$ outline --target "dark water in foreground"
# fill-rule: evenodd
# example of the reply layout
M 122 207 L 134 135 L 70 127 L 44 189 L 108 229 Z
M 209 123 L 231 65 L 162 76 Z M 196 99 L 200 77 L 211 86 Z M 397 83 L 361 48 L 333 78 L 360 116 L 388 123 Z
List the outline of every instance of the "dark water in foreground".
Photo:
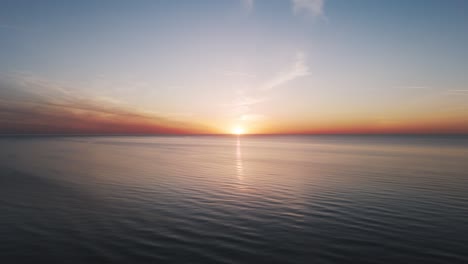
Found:
M 175 263 L 351 263 L 468 263 L 468 139 L 461 137 L 341 137 L 285 136 L 279 137 L 203 137 L 0 137 L 0 263 L 47 262 L 78 263 Z

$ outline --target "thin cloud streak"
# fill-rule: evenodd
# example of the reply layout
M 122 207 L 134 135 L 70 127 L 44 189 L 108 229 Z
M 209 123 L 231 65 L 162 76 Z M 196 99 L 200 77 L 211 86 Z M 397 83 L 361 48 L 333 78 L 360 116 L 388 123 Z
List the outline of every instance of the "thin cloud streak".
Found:
M 405 89 L 410 89 L 419 90 L 430 89 L 430 87 L 426 86 L 403 86 L 398 88 Z
M 304 53 L 298 52 L 296 55 L 295 61 L 291 67 L 287 70 L 280 73 L 278 75 L 261 87 L 262 90 L 270 90 L 287 82 L 295 79 L 299 77 L 310 75 L 309 68 L 306 64 L 306 57 Z
M 446 91 L 449 93 L 447 94 L 456 95 L 464 95 L 464 96 L 468 95 L 468 90 L 465 90 L 459 89 L 457 90 L 450 90 Z
M 242 2 L 242 4 L 246 11 L 250 13 L 250 11 L 251 13 L 254 7 L 254 0 L 241 0 Z
M 468 92 L 468 90 L 450 90 L 448 91 L 455 92 L 464 92 L 464 93 Z
M 324 9 L 324 0 L 292 0 L 294 14 L 299 14 L 303 12 L 309 14 L 313 16 L 319 16 L 323 15 Z
M 239 97 L 236 101 L 235 99 L 232 103 L 225 105 L 231 108 L 231 111 L 233 115 L 237 116 L 236 119 L 241 120 L 241 116 L 245 115 L 250 114 L 252 106 L 262 103 L 268 100 L 268 98 L 264 97 L 254 97 L 242 96 L 244 97 Z
M 322 16 L 324 13 L 324 4 L 325 0 L 291 0 L 292 8 L 293 13 L 297 15 L 301 13 L 309 14 L 315 17 Z M 245 10 L 249 13 L 253 11 L 254 5 L 254 0 L 241 0 L 241 2 Z
M 0 134 L 132 134 L 176 134 L 209 133 L 213 131 L 208 128 L 191 122 L 179 121 L 177 117 L 171 118 L 171 114 L 163 116 L 133 109 L 124 103 L 108 98 L 95 97 L 89 98 L 70 92 L 64 88 L 58 89 L 55 83 L 51 82 L 47 86 L 47 80 L 34 79 L 27 75 L 25 78 L 6 81 L 0 80 L 0 119 Z
M 286 83 L 299 77 L 305 76 L 310 74 L 309 68 L 306 64 L 306 55 L 302 52 L 297 52 L 294 61 L 285 71 L 281 72 L 268 81 L 262 85 L 260 85 L 260 90 L 263 90 L 265 92 L 282 85 Z M 228 105 L 232 107 L 232 112 L 236 117 L 236 122 L 240 122 L 257 123 L 262 121 L 266 119 L 266 116 L 261 114 L 252 112 L 252 106 L 267 101 L 268 97 L 265 96 L 261 97 L 255 97 L 241 96 L 230 105 Z

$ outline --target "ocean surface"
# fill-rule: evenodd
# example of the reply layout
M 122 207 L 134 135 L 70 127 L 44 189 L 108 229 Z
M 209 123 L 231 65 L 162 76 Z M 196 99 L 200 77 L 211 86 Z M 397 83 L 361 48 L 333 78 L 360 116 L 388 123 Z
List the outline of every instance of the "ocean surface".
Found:
M 468 137 L 370 136 L 204 136 L 116 137 L 0 137 L 0 263 L 468 263 Z

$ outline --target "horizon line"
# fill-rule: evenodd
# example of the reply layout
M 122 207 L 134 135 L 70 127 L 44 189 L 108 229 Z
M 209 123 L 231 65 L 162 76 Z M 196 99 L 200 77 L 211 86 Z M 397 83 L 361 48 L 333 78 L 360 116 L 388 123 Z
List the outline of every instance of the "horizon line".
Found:
M 460 133 L 260 133 L 244 134 L 240 135 L 228 133 L 16 133 L 4 134 L 0 133 L 0 137 L 25 136 L 71 136 L 94 136 L 98 137 L 113 136 L 176 136 L 180 137 L 187 136 L 223 136 L 238 137 L 261 136 L 468 136 L 468 133 L 464 132 Z

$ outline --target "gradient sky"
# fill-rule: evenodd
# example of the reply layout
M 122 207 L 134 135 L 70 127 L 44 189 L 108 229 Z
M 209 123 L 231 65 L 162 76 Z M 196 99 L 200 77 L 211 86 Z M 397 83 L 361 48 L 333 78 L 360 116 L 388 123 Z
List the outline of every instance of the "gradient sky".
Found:
M 468 133 L 468 1 L 392 0 L 387 1 L 363 0 L 226 0 L 196 1 L 191 0 L 87 1 L 42 1 L 2 0 L 0 4 L 0 133 L 229 133 L 233 127 L 241 126 L 249 133 Z

